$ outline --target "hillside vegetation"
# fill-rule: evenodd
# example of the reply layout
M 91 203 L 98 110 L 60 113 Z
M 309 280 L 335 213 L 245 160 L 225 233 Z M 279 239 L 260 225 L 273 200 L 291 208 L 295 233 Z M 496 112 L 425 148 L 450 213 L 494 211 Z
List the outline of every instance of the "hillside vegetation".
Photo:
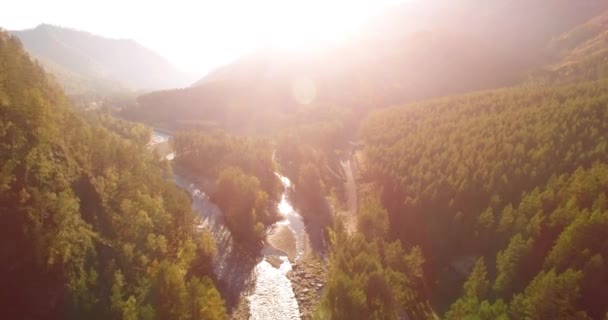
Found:
M 212 281 L 211 264 L 214 254 L 214 245 L 208 234 L 194 231 L 195 221 L 188 195 L 167 180 L 164 168 L 145 147 L 151 132 L 124 122 L 114 122 L 109 117 L 100 122 L 90 123 L 70 109 L 62 92 L 45 74 L 42 68 L 31 61 L 16 38 L 0 31 L 0 215 L 3 221 L 0 227 L 0 284 L 3 289 L 0 295 L 0 305 L 6 319 L 226 319 L 224 303 Z
M 541 83 L 570 83 L 593 79 L 600 79 L 608 76 L 608 10 L 600 15 L 570 31 L 563 34 L 556 39 L 550 44 L 549 49 L 557 61 L 551 64 L 547 67 L 533 74 L 533 81 Z
M 413 13 L 425 12 L 429 18 L 407 20 L 408 10 L 398 10 L 357 39 L 332 49 L 300 55 L 266 49 L 216 71 L 189 89 L 157 92 L 139 97 L 139 107 L 124 111 L 126 116 L 170 128 L 221 128 L 242 134 L 269 135 L 279 131 L 276 156 L 299 192 L 293 200 L 308 222 L 322 219 L 322 225 L 331 225 L 327 286 L 316 314 L 317 318 L 395 319 L 405 314 L 414 319 L 434 317 L 432 309 L 450 319 L 602 319 L 608 310 L 600 297 L 608 293 L 597 283 L 606 277 L 603 265 L 608 249 L 602 244 L 606 189 L 602 181 L 608 156 L 608 82 L 604 78 L 605 14 L 589 19 L 607 9 L 604 1 L 533 1 L 460 2 L 454 5 L 433 1 Z M 340 220 L 317 217 L 328 194 L 340 200 L 342 176 L 336 159 L 347 159 L 352 146 L 348 144 L 360 119 L 366 118 L 359 133 L 361 172 L 357 230 L 344 230 Z M 549 65 L 544 72 L 538 72 L 523 86 L 456 96 L 452 94 L 521 83 L 531 69 Z M 367 111 L 391 105 L 397 106 L 367 115 Z M 401 24 L 419 27 L 402 30 Z M 421 101 L 439 95 L 447 98 Z M 550 42 L 550 57 L 545 50 Z
M 310 106 L 349 108 L 357 115 L 372 109 L 419 100 L 517 84 L 524 79 L 531 69 L 546 65 L 544 49 L 549 41 L 608 8 L 608 2 L 597 0 L 582 1 L 574 0 L 499 0 L 482 2 L 466 0 L 460 1 L 431 0 L 397 6 L 387 13 L 379 16 L 349 38 L 326 48 L 299 52 L 265 48 L 212 72 L 191 88 L 155 92 L 141 96 L 136 107 L 125 110 L 124 117 L 169 129 L 185 129 L 217 127 L 246 134 L 275 132 L 290 124 L 289 119 L 303 108 Z
M 222 210 L 226 225 L 234 237 L 243 245 L 257 247 L 260 242 L 266 238 L 266 228 L 279 219 L 276 209 L 282 190 L 282 186 L 275 172 L 271 146 L 268 141 L 260 139 L 231 136 L 223 132 L 210 133 L 194 132 L 179 132 L 171 140 L 176 154 L 175 163 L 179 170 L 184 170 L 190 177 L 199 181 L 211 180 L 214 187 L 209 190 L 212 199 Z
M 326 254 L 327 278 L 318 288 L 316 319 L 608 319 L 608 156 L 608 2 L 601 0 L 527 0 L 463 1 L 431 0 L 419 5 L 404 4 L 370 22 L 367 29 L 333 47 L 300 53 L 263 49 L 215 71 L 191 87 L 147 93 L 139 97 L 136 105 L 123 109 L 121 116 L 174 132 L 170 142 L 175 152 L 175 168 L 198 184 L 222 210 L 224 222 L 236 241 L 257 255 L 270 226 L 280 218 L 276 211 L 283 189 L 276 171 L 290 178 L 289 200 L 305 222 L 313 254 Z M 70 109 L 59 87 L 24 52 L 17 39 L 0 32 L 0 215 L 5 221 L 0 227 L 0 306 L 15 318 L 170 319 L 226 319 L 225 303 L 215 287 L 212 265 L 216 250 L 209 234 L 198 230 L 188 195 L 170 182 L 171 167 L 146 150 L 150 129 L 100 113 L 78 114 Z M 108 40 L 70 30 L 43 26 L 22 34 L 26 46 L 54 54 L 38 62 L 80 81 L 98 81 L 100 69 L 131 86 L 165 85 L 162 72 L 174 72 L 159 57 L 129 41 Z M 346 206 L 345 182 L 351 173 L 356 179 L 356 209 Z M 101 42 L 132 53 L 122 66 Z M 66 50 L 71 40 L 90 45 L 92 52 Z M 343 217 L 356 211 L 355 224 Z
M 594 236 L 569 243 L 571 252 L 585 252 L 590 255 L 581 262 L 560 256 L 557 239 L 563 237 L 588 214 L 598 220 L 605 210 L 601 204 L 608 190 L 600 185 L 604 167 L 592 165 L 608 161 L 608 82 L 604 80 L 571 86 L 506 89 L 437 100 L 394 108 L 371 115 L 361 131 L 364 147 L 365 170 L 363 178 L 382 190 L 382 201 L 389 213 L 391 234 L 405 243 L 419 244 L 427 261 L 425 268 L 428 281 L 440 280 L 435 292 L 440 305 L 449 301 L 454 284 L 448 280 L 458 274 L 458 263 L 467 257 L 484 257 L 489 265 L 498 264 L 497 268 L 486 269 L 483 258 L 479 260 L 472 274 L 478 284 L 465 284 L 465 289 L 478 286 L 496 277 L 496 294 L 488 295 L 488 291 L 469 293 L 462 299 L 475 298 L 480 302 L 488 297 L 500 297 L 513 304 L 509 310 L 512 318 L 551 318 L 555 319 L 573 317 L 572 309 L 596 317 L 606 312 L 602 303 L 594 299 L 595 290 L 586 286 L 586 279 L 601 279 L 603 272 L 587 274 L 583 267 L 590 259 L 601 260 L 608 254 L 603 246 L 597 247 Z M 533 294 L 562 295 L 562 291 L 531 293 L 535 290 L 550 290 L 538 283 L 561 276 L 568 277 L 568 285 L 554 290 L 578 290 L 561 310 L 546 311 L 544 303 L 555 308 L 557 301 L 533 298 Z M 594 192 L 577 191 L 571 194 L 557 182 L 574 179 Z M 557 255 L 562 264 L 554 270 L 547 257 Z M 523 293 L 517 299 L 511 300 L 513 293 Z M 463 313 L 449 313 L 457 320 Z M 478 309 L 466 309 L 471 314 L 476 314 Z M 493 313 L 483 318 L 494 319 Z M 591 179 L 576 178 L 583 175 Z M 506 308 L 504 304 L 495 308 Z M 526 258 L 526 264 L 519 265 Z

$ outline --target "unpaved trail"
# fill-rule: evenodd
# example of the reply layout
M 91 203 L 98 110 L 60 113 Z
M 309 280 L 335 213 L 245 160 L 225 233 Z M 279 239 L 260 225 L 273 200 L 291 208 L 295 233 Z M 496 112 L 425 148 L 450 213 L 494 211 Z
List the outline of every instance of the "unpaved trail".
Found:
M 356 168 L 356 163 L 353 161 L 355 156 L 351 155 L 348 159 L 340 161 L 343 170 L 346 178 L 344 185 L 345 192 L 346 194 L 347 210 L 345 213 L 345 221 L 347 229 L 350 233 L 354 232 L 356 230 L 356 226 L 357 218 L 356 220 L 358 199 L 357 196 L 357 190 L 354 171 Z

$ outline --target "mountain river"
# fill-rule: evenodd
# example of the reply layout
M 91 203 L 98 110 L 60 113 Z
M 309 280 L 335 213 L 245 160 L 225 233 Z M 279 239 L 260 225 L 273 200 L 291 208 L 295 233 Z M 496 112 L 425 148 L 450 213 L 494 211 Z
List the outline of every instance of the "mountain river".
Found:
M 174 180 L 175 184 L 189 192 L 192 198 L 192 208 L 202 216 L 202 222 L 199 228 L 205 228 L 211 231 L 218 247 L 218 258 L 214 265 L 215 272 L 219 279 L 227 284 L 229 288 L 245 289 L 249 307 L 250 319 L 257 320 L 275 319 L 279 320 L 301 319 L 300 311 L 291 283 L 287 275 L 292 268 L 292 264 L 300 259 L 304 252 L 306 234 L 302 218 L 293 208 L 287 198 L 287 194 L 292 185 L 288 178 L 276 173 L 284 188 L 278 207 L 278 211 L 283 219 L 268 229 L 269 237 L 281 230 L 290 232 L 295 240 L 281 246 L 283 251 L 267 243 L 261 251 L 261 258 L 253 268 L 241 268 L 238 257 L 239 253 L 233 242 L 229 232 L 224 225 L 221 210 L 211 201 L 209 197 L 187 178 L 175 175 Z M 167 142 L 171 136 L 154 131 L 150 146 Z M 164 154 L 165 159 L 173 160 L 175 153 Z M 249 283 L 249 285 L 235 285 L 238 283 Z M 291 257 L 287 252 L 294 252 Z M 268 262 L 274 258 L 274 263 Z

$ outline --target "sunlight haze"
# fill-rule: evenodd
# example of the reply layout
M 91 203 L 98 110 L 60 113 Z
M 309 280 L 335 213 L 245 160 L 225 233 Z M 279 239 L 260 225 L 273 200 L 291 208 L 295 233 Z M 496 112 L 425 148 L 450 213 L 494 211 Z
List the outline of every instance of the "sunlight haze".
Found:
M 5 0 L 0 10 L 0 319 L 173 320 L 398 320 L 524 320 L 608 320 L 608 0 Z
M 0 14 L 0 27 L 11 30 L 34 28 L 42 22 L 80 30 L 107 37 L 132 39 L 161 54 L 184 72 L 205 73 L 218 66 L 228 63 L 242 55 L 264 46 L 275 46 L 281 48 L 313 47 L 337 40 L 382 9 L 405 0 L 351 1 L 340 0 L 324 1 L 278 0 L 252 1 L 240 0 L 218 1 L 120 1 L 116 0 L 98 1 L 86 1 L 64 0 L 54 1 L 25 0 L 3 5 Z

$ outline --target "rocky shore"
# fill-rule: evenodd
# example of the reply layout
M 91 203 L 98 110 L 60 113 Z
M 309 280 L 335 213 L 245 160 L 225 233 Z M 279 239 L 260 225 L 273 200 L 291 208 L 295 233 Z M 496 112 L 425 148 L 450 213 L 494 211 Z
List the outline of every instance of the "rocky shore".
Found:
M 278 225 L 270 231 L 267 237 L 267 242 L 269 246 L 277 250 L 276 254 L 282 254 L 288 256 L 289 260 L 293 262 L 296 258 L 297 254 L 296 245 L 296 240 L 293 233 L 290 228 L 285 225 Z
M 302 319 L 311 319 L 319 303 L 325 286 L 327 270 L 327 262 L 321 258 L 309 255 L 292 266 L 293 270 L 288 273 L 288 277 L 291 281 L 294 292 L 299 305 L 300 313 Z
M 230 319 L 239 320 L 249 320 L 250 318 L 249 303 L 246 295 L 241 295 L 239 303 L 237 305 L 232 311 L 230 315 Z
M 301 318 L 305 320 L 311 319 L 321 299 L 325 286 L 327 270 L 327 261 L 310 253 L 292 265 L 292 270 L 287 275 L 291 282 L 294 293 L 298 302 Z M 254 288 L 250 287 L 243 291 L 236 306 L 231 312 L 230 319 L 241 320 L 248 320 L 250 317 L 248 296 Z M 264 258 L 274 267 L 278 267 L 280 263 L 277 256 L 270 255 Z M 252 281 L 251 285 L 255 285 Z

